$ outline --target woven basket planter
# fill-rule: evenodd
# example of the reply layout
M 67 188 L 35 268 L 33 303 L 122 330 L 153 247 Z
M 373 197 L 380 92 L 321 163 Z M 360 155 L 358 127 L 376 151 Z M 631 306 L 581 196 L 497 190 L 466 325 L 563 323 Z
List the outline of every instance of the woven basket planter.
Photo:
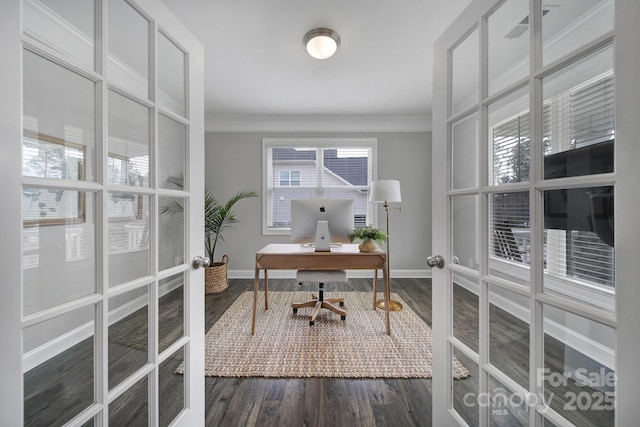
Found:
M 224 254 L 222 258 L 221 262 L 213 262 L 210 267 L 205 268 L 205 294 L 219 293 L 228 288 L 228 275 L 227 271 L 228 259 L 228 255 Z

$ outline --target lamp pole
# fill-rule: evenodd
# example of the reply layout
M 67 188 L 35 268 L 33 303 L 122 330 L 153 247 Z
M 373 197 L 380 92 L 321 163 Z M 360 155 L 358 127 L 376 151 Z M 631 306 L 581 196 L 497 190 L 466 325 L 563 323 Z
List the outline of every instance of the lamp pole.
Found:
M 388 201 L 385 200 L 383 206 L 385 210 L 386 216 L 386 232 L 387 236 L 386 241 L 386 252 L 387 276 L 388 286 L 385 286 L 385 289 L 390 289 L 390 243 L 389 220 L 389 213 L 390 211 Z M 403 307 L 401 303 L 396 301 L 391 300 L 389 294 L 389 311 L 400 311 Z M 380 299 L 382 300 L 378 300 L 376 304 L 378 308 L 383 309 L 385 308 L 385 299 Z M 392 210 L 395 211 L 399 211 L 402 209 L 400 208 Z

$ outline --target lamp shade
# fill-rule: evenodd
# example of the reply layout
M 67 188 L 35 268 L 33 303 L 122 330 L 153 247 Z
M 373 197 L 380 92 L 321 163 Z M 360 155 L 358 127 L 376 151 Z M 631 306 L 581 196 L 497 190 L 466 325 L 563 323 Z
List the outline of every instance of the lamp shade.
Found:
M 340 37 L 335 31 L 325 28 L 317 28 L 310 31 L 303 37 L 303 42 L 308 54 L 317 59 L 326 59 L 332 56 L 336 51 L 340 43 Z
M 400 182 L 397 180 L 378 180 L 371 183 L 369 199 L 370 202 L 388 202 L 397 203 L 401 202 L 401 197 Z

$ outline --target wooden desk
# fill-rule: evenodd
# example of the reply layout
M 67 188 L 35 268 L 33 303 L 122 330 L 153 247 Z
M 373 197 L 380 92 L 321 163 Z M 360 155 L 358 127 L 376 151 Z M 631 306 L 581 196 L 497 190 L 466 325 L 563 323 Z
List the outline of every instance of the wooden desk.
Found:
M 264 269 L 265 310 L 268 310 L 268 269 L 298 270 L 331 270 L 354 269 L 371 269 L 376 271 L 374 278 L 374 291 L 377 287 L 377 269 L 383 270 L 386 333 L 390 336 L 389 309 L 390 290 L 386 262 L 386 253 L 382 252 L 368 253 L 360 252 L 357 244 L 345 244 L 332 248 L 331 252 L 317 252 L 311 247 L 304 247 L 299 244 L 269 244 L 256 253 L 253 312 L 251 332 L 252 336 L 255 331 L 259 285 L 259 271 Z M 375 309 L 375 294 L 373 308 Z

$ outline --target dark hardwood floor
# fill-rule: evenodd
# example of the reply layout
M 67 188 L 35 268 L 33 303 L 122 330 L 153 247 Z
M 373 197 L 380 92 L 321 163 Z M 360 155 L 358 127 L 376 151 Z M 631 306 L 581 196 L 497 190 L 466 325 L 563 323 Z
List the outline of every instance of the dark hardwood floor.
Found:
M 242 378 L 221 378 L 207 377 L 205 381 L 206 393 L 206 426 L 396 426 L 431 426 L 431 379 L 361 379 L 315 378 L 292 379 Z M 397 292 L 426 323 L 431 324 L 431 283 L 424 279 L 402 279 L 392 281 L 392 292 Z M 206 331 L 210 328 L 241 293 L 253 289 L 253 280 L 231 280 L 229 288 L 221 294 L 206 296 Z M 283 280 L 270 279 L 269 284 L 270 290 L 290 291 L 301 289 L 293 279 Z M 371 291 L 371 279 L 349 279 L 347 288 L 339 290 L 360 291 Z
M 206 426 L 432 426 L 432 385 L 430 379 L 369 379 L 313 378 L 290 379 L 205 377 Z M 25 425 L 54 426 L 63 424 L 93 401 L 93 339 L 89 338 L 33 369 L 25 374 Z M 529 325 L 493 305 L 490 311 L 490 361 L 517 382 L 526 386 L 528 379 Z M 568 399 L 575 395 L 597 399 L 598 393 L 611 392 L 612 388 L 590 388 L 569 378 L 561 385 L 546 384 L 546 398 L 553 397 L 552 407 L 578 426 L 613 426 L 614 410 L 564 410 Z M 183 406 L 184 376 L 174 373 L 184 356 L 182 348 L 164 362 L 159 372 L 160 425 L 167 425 Z M 109 411 L 112 426 L 145 426 L 147 422 L 148 397 L 146 380 L 144 379 L 111 403 Z M 453 382 L 454 407 L 471 427 L 479 424 L 478 405 L 469 405 L 478 395 L 478 366 L 458 351 L 453 353 L 472 374 L 467 378 Z M 459 288 L 455 294 L 454 336 L 473 346 L 477 345 L 478 299 L 476 295 Z M 427 279 L 393 279 L 391 287 L 427 324 L 431 325 L 431 281 Z M 545 335 L 545 365 L 551 373 L 565 373 L 570 365 L 584 367 L 591 372 L 598 372 L 601 366 L 557 340 Z M 528 413 L 523 405 L 508 405 L 510 394 L 503 385 L 491 378 L 490 391 L 505 394 L 489 407 L 490 425 L 510 427 L 528 424 Z M 253 279 L 231 279 L 229 288 L 222 293 L 206 295 L 205 331 L 214 324 L 242 292 L 253 290 Z M 146 349 L 127 342 L 120 344 L 114 339 L 109 348 L 110 367 L 131 373 L 144 363 Z M 349 279 L 346 290 L 342 285 L 340 290 L 370 292 L 370 279 Z M 270 290 L 301 290 L 293 279 L 281 280 L 271 279 Z M 109 379 L 115 383 L 121 379 L 117 372 Z

